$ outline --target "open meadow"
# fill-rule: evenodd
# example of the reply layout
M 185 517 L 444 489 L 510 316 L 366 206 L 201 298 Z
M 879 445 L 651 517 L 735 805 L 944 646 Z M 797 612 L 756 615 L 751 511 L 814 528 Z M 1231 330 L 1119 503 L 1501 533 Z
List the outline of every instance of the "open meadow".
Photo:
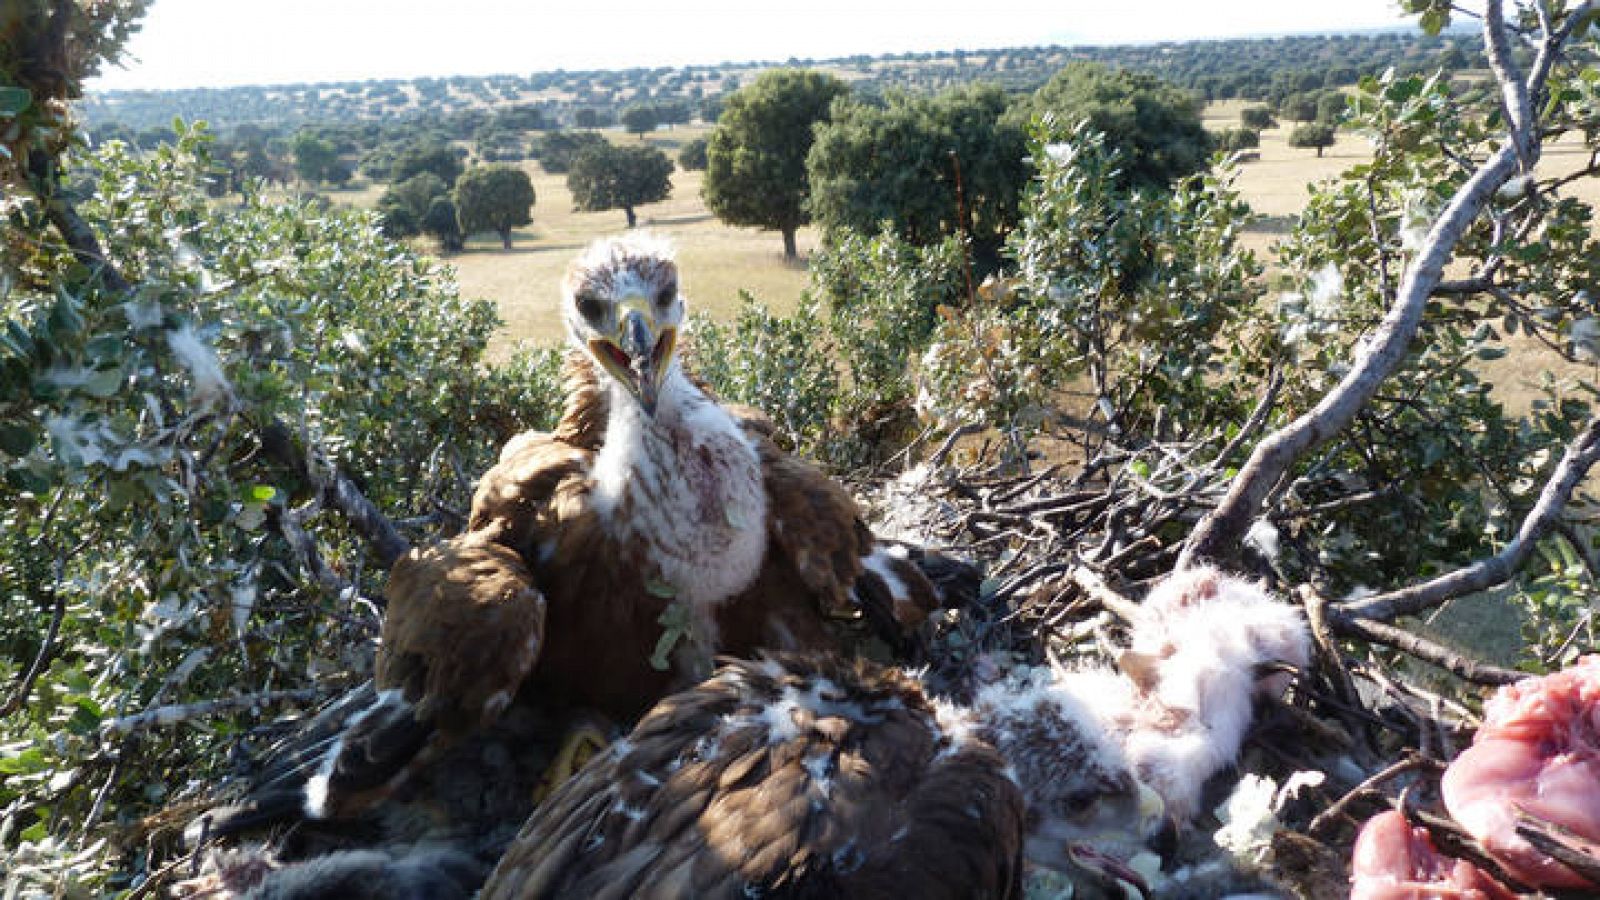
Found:
M 594 238 L 626 230 L 622 211 L 576 212 L 563 175 L 546 173 L 535 160 L 518 163 L 532 178 L 537 195 L 532 224 L 514 231 L 514 249 L 505 252 L 494 235 L 478 235 L 463 252 L 440 255 L 443 262 L 454 269 L 463 295 L 494 300 L 505 323 L 491 344 L 490 359 L 502 359 L 521 342 L 551 346 L 562 339 L 558 305 L 560 279 L 571 256 Z M 677 247 L 692 308 L 720 318 L 735 313 L 743 289 L 780 313 L 794 308 L 807 284 L 805 260 L 818 241 L 814 228 L 800 230 L 801 261 L 785 262 L 778 233 L 727 226 L 711 215 L 700 196 L 703 172 L 674 171 L 671 198 L 637 208 L 640 226 L 666 234 Z M 1320 157 L 1314 150 L 1289 147 L 1290 122 L 1262 131 L 1258 158 L 1241 164 L 1235 185 L 1261 219 L 1243 234 L 1243 243 L 1271 262 L 1270 248 L 1305 205 L 1309 187 L 1370 159 L 1370 144 L 1359 134 L 1342 130 Z M 1530 344 L 1502 359 L 1480 363 L 1482 371 L 1515 409 L 1524 409 L 1536 394 L 1531 380 L 1546 367 L 1563 374 L 1580 374 L 1543 347 Z M 1540 173 L 1569 172 L 1588 164 L 1588 154 L 1576 138 L 1548 147 Z M 694 125 L 659 130 L 642 138 L 674 158 L 684 142 L 707 135 L 708 126 Z M 1217 131 L 1238 126 L 1244 100 L 1211 104 L 1203 115 L 1206 128 Z M 383 187 L 370 185 L 331 193 L 336 203 L 374 207 Z M 1592 203 L 1600 202 L 1600 186 L 1588 178 L 1566 188 L 1573 195 Z M 642 140 L 616 128 L 601 132 L 616 144 L 631 144 Z
M 504 251 L 497 236 L 486 234 L 470 239 L 464 252 L 439 255 L 443 262 L 454 269 L 463 295 L 494 300 L 506 324 L 490 347 L 490 358 L 502 358 L 521 342 L 550 346 L 561 341 L 563 333 L 558 311 L 560 280 L 574 253 L 596 238 L 626 230 L 623 211 L 575 212 L 565 175 L 549 174 L 534 160 L 517 163 L 531 177 L 536 193 L 532 224 L 513 231 L 513 249 Z M 637 207 L 639 226 L 666 235 L 676 247 L 691 308 L 718 317 L 731 316 L 738 308 L 741 289 L 778 310 L 792 309 L 806 285 L 804 259 L 816 245 L 815 229 L 802 229 L 797 237 L 802 259 L 795 265 L 784 261 L 780 233 L 725 225 L 710 214 L 700 196 L 703 172 L 674 170 L 671 195 L 667 200 Z M 707 126 L 665 128 L 642 138 L 674 159 L 683 143 L 708 134 Z M 336 203 L 375 208 L 382 186 L 331 193 Z M 642 140 L 613 128 L 601 132 L 618 145 L 632 145 Z

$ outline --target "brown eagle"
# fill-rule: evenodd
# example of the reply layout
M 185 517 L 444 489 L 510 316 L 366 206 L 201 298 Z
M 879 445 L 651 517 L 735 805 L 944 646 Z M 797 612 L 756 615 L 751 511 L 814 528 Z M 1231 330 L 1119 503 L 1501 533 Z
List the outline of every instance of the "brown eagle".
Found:
M 1139 886 L 1140 878 L 1120 862 L 1139 849 L 1161 820 L 1159 799 L 1132 776 L 1118 749 L 1080 698 L 1049 679 L 990 685 L 965 708 L 929 699 L 914 680 L 896 669 L 824 653 L 769 653 L 754 661 L 729 661 L 711 680 L 661 701 L 633 730 L 566 783 L 530 817 L 480 894 L 486 900 L 580 897 L 832 897 L 1002 898 L 1020 896 L 1021 861 L 1088 871 Z
M 719 405 L 685 374 L 676 353 L 686 310 L 676 267 L 667 245 L 645 234 L 599 240 L 574 261 L 562 285 L 562 311 L 570 341 L 565 409 L 553 432 L 527 432 L 511 440 L 477 487 L 466 533 L 409 554 L 392 570 L 372 698 L 318 733 L 321 741 L 273 775 L 280 803 L 259 802 L 242 824 L 282 814 L 282 786 L 303 782 L 287 792 L 311 819 L 343 818 L 365 809 L 498 717 L 521 695 L 554 714 L 598 713 L 616 724 L 629 724 L 667 693 L 709 676 L 714 654 L 750 655 L 758 649 L 840 650 L 839 620 L 866 618 L 877 636 L 902 649 L 940 595 L 922 567 L 951 564 L 908 547 L 876 542 L 850 495 L 818 470 L 778 448 L 760 414 Z

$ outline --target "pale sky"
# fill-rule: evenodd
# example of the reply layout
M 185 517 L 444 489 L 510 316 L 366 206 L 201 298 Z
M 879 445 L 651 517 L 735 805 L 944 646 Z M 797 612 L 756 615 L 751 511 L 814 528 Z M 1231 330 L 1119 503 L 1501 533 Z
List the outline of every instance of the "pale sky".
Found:
M 1375 28 L 1404 24 L 1394 0 L 1338 0 L 1332 3 L 1285 0 L 790 0 L 687 0 L 647 3 L 634 0 L 570 0 L 560 3 L 495 0 L 155 0 L 130 48 L 125 68 L 109 67 L 89 89 L 172 88 L 533 72 L 562 68 L 570 70 L 670 66 L 921 51 L 1058 44 L 1108 44 Z

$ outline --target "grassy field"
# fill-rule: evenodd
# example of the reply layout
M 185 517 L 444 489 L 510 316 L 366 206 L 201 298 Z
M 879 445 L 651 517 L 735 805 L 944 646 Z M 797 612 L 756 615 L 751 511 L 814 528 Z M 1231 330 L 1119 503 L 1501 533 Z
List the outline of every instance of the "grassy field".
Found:
M 595 238 L 627 231 L 623 211 L 576 212 L 563 175 L 549 175 L 533 160 L 521 164 L 533 180 L 537 198 L 531 225 L 514 232 L 512 251 L 503 251 L 496 236 L 480 236 L 468 242 L 466 251 L 442 257 L 455 270 L 464 296 L 494 299 L 506 324 L 490 348 L 491 358 L 501 357 L 520 341 L 554 345 L 563 338 L 558 309 L 560 279 L 574 254 Z M 804 228 L 798 237 L 802 260 L 793 264 L 784 261 L 779 233 L 726 226 L 711 215 L 700 196 L 703 172 L 674 171 L 672 195 L 665 201 L 636 208 L 639 226 L 669 237 L 676 246 L 690 307 L 722 318 L 737 309 L 742 288 L 777 309 L 791 309 L 807 282 L 803 259 L 817 243 L 813 230 Z M 683 142 L 705 135 L 706 128 L 679 126 L 644 138 L 674 158 Z M 637 137 L 610 130 L 606 135 L 617 143 L 638 143 Z
M 564 176 L 547 174 L 533 161 L 521 164 L 533 180 L 537 196 L 532 224 L 515 232 L 513 250 L 504 252 L 495 236 L 475 237 L 464 252 L 443 255 L 442 260 L 455 270 L 464 295 L 494 300 L 506 324 L 489 349 L 491 358 L 503 358 L 517 343 L 555 344 L 562 338 L 557 306 L 559 280 L 573 254 L 596 237 L 626 231 L 622 211 L 574 212 Z M 801 261 L 792 264 L 784 261 L 778 233 L 726 226 L 711 216 L 700 197 L 702 173 L 675 171 L 670 199 L 637 208 L 640 225 L 666 235 L 676 244 L 691 307 L 721 318 L 737 308 L 739 290 L 747 290 L 777 311 L 792 309 L 806 285 L 805 259 L 818 240 L 812 228 L 800 231 Z M 1359 135 L 1340 131 L 1335 144 L 1322 153 L 1287 146 L 1289 123 L 1262 133 L 1259 159 L 1242 165 L 1236 184 L 1249 204 L 1265 220 L 1242 236 L 1245 245 L 1266 255 L 1290 219 L 1304 208 L 1310 184 L 1330 178 L 1370 158 L 1370 145 Z M 1533 397 L 1527 379 L 1547 364 L 1572 375 L 1552 354 L 1531 345 L 1498 361 L 1484 364 L 1484 372 L 1517 408 Z M 1588 155 L 1576 139 L 1547 149 L 1540 173 L 1568 172 L 1587 163 Z M 705 126 L 678 126 L 643 138 L 673 157 L 684 142 L 706 134 Z M 1205 110 L 1205 125 L 1215 131 L 1238 126 L 1242 101 L 1216 103 Z M 365 207 L 375 206 L 382 185 L 332 192 L 336 202 Z M 1575 196 L 1600 205 L 1600 186 L 1591 179 L 1569 187 Z M 635 143 L 640 138 L 609 129 L 606 137 L 618 143 Z

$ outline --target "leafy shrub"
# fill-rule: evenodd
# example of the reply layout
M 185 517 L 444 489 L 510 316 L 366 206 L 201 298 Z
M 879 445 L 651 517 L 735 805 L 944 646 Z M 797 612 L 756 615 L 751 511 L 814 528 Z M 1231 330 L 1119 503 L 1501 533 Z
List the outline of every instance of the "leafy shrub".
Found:
M 1082 378 L 1091 399 L 1086 415 L 1114 432 L 1143 433 L 1161 414 L 1196 433 L 1242 416 L 1238 392 L 1212 390 L 1214 382 L 1243 375 L 1237 359 L 1230 360 L 1217 338 L 1255 308 L 1259 270 L 1252 254 L 1237 247 L 1237 230 L 1249 213 L 1222 176 L 1207 175 L 1182 182 L 1169 194 L 1118 188 L 1121 155 L 1085 124 L 1069 130 L 1045 119 L 1034 133 L 1033 158 L 1038 174 L 1007 247 L 1014 270 L 1008 281 L 987 287 L 976 309 L 947 309 L 924 362 L 928 373 L 921 402 L 926 410 L 947 423 L 983 421 L 1025 436 L 1037 426 L 1039 409 L 1050 391 Z
M 677 158 L 678 166 L 685 171 L 704 171 L 707 167 L 707 141 L 703 138 L 696 138 L 685 143 L 679 151 Z
M 134 292 L 115 293 L 58 246 L 33 240 L 28 209 L 19 203 L 0 228 L 10 278 L 0 290 L 6 321 L 0 347 L 0 624 L 0 679 L 13 686 L 38 659 L 41 673 L 0 723 L 0 800 L 14 824 L 6 859 L 24 893 L 34 884 L 110 889 L 129 885 L 105 879 L 112 859 L 122 871 L 137 874 L 170 835 L 144 833 L 141 816 L 176 798 L 164 790 L 215 780 L 229 742 L 270 706 L 240 697 L 333 689 L 366 671 L 376 612 L 358 596 L 376 596 L 382 570 L 347 524 L 324 511 L 305 475 L 269 445 L 283 442 L 314 471 L 334 463 L 394 520 L 433 521 L 439 508 L 464 510 L 469 486 L 510 432 L 551 420 L 557 395 L 552 360 L 535 354 L 492 376 L 480 366 L 483 346 L 497 323 L 490 303 L 463 301 L 435 266 L 380 236 L 372 215 L 267 203 L 251 195 L 238 207 L 212 208 L 199 188 L 210 167 L 204 131 L 183 129 L 174 145 L 137 158 L 115 143 L 83 162 L 98 174 L 97 192 L 81 209 Z M 114 723 L 136 713 L 202 700 L 237 704 L 163 728 L 125 730 Z M 305 533 L 325 565 L 316 578 L 290 536 Z M 441 527 L 412 533 L 428 541 Z
M 839 375 L 826 346 L 823 322 L 814 304 L 804 303 L 790 316 L 776 316 L 746 292 L 741 292 L 741 309 L 731 324 L 720 324 L 698 314 L 693 316 L 688 351 L 691 370 L 704 380 L 721 400 L 754 406 L 774 420 L 781 443 L 827 460 L 832 446 L 844 438 L 831 427 L 834 399 L 838 393 Z
M 1239 128 L 1227 130 L 1213 134 L 1214 146 L 1223 151 L 1233 152 L 1258 148 L 1260 144 L 1260 131 L 1248 128 Z

